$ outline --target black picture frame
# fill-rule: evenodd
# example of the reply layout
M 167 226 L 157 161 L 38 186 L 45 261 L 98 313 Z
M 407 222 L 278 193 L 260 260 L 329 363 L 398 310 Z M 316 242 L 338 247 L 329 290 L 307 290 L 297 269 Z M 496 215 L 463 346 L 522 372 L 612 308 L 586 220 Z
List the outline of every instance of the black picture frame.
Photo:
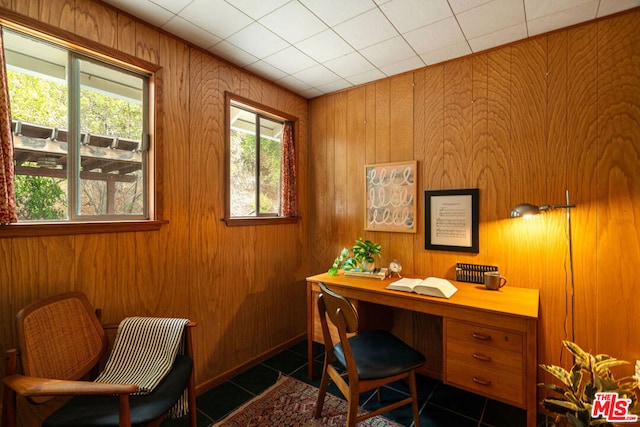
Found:
M 433 190 L 425 190 L 425 250 L 436 250 L 475 253 L 479 253 L 479 233 L 478 229 L 479 219 L 479 188 L 469 189 Z

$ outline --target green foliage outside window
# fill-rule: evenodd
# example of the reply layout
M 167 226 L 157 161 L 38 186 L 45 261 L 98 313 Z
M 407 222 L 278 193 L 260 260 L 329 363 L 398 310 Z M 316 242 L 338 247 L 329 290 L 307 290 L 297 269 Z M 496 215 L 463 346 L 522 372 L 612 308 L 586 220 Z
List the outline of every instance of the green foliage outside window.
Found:
M 26 220 L 51 220 L 62 219 L 66 217 L 66 195 L 60 184 L 66 180 L 37 176 L 30 176 L 16 175 L 15 180 L 16 204 L 19 218 Z
M 66 84 L 8 70 L 8 81 L 11 105 L 12 119 L 31 123 L 68 129 L 68 92 Z M 83 89 L 81 100 L 81 131 L 92 134 L 107 135 L 116 135 L 120 137 L 140 140 L 142 133 L 142 106 L 118 98 Z M 16 175 L 16 200 L 18 216 L 21 220 L 53 220 L 66 218 L 67 197 L 66 192 L 67 180 L 38 176 Z M 104 183 L 83 180 L 81 187 L 85 199 L 93 202 L 81 206 L 82 214 L 98 214 L 104 211 L 104 202 L 106 198 Z M 139 186 L 135 184 L 123 184 L 119 186 L 122 196 L 118 201 L 122 207 L 122 212 L 129 213 L 141 210 L 142 197 Z

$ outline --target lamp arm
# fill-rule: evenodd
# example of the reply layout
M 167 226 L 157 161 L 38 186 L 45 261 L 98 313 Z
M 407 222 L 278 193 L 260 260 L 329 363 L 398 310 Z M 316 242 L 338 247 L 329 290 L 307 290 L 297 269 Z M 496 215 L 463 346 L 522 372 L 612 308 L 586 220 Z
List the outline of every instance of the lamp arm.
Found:
M 550 205 L 542 206 L 541 205 L 540 210 L 549 210 L 561 208 L 574 208 L 577 206 L 574 204 L 566 204 L 562 205 L 554 205 L 548 206 Z

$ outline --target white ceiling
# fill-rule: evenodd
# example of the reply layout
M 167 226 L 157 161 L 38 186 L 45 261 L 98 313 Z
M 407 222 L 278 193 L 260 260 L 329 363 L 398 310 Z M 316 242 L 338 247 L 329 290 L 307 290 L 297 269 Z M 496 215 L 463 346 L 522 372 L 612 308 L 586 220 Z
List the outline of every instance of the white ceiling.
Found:
M 434 64 L 639 6 L 640 0 L 102 0 L 112 5 L 246 69 L 309 98 Z

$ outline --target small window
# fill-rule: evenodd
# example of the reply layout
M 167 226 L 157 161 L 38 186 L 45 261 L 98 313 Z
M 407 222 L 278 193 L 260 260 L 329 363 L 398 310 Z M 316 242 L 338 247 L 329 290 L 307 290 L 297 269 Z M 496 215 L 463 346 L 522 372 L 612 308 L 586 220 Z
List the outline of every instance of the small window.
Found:
M 148 167 L 147 137 L 148 133 L 148 88 L 150 75 L 105 62 L 55 44 L 16 31 L 5 29 L 5 49 L 14 141 L 16 203 L 20 222 L 55 221 L 71 222 L 98 221 L 149 220 Z
M 283 133 L 290 120 L 283 114 L 243 99 L 227 94 L 228 127 L 227 138 L 227 173 L 226 220 L 229 225 L 240 225 L 229 220 L 274 219 L 292 219 L 282 215 Z

